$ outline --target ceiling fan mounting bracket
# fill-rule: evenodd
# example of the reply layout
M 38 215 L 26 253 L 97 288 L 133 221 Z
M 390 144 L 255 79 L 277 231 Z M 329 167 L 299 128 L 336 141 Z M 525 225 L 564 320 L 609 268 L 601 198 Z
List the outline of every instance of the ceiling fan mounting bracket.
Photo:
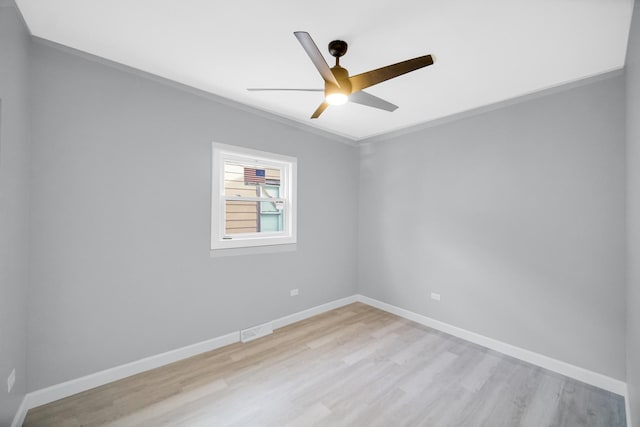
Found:
M 328 48 L 331 55 L 337 58 L 338 58 L 346 54 L 348 48 L 348 44 L 344 41 L 340 40 L 334 40 L 329 43 Z

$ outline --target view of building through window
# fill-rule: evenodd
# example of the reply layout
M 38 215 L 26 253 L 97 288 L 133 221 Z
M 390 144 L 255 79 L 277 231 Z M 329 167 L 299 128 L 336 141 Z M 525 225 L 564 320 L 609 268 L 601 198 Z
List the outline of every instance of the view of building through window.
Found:
M 280 199 L 281 179 L 281 170 L 277 168 L 262 168 L 229 161 L 224 162 L 224 193 L 226 197 L 225 206 L 225 234 L 254 233 L 282 232 L 284 225 L 284 202 Z M 228 200 L 231 197 L 236 198 L 261 198 L 261 201 Z M 272 201 L 264 199 L 275 199 Z

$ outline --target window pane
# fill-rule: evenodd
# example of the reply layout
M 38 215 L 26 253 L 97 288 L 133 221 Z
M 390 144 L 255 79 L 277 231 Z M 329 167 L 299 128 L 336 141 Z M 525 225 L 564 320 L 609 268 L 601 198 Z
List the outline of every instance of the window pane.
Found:
M 255 202 L 233 201 L 225 201 L 225 234 L 257 233 L 262 232 L 282 232 L 284 229 L 284 204 L 281 202 Z
M 266 185 L 261 185 L 261 197 L 266 198 L 279 198 L 280 196 L 280 186 L 276 186 L 265 184 Z
M 296 198 L 297 176 L 297 158 L 289 156 L 222 144 L 212 143 L 212 184 L 211 247 L 213 251 L 233 248 L 256 247 L 270 245 L 283 245 L 296 243 L 296 220 L 297 202 Z
M 266 186 L 273 189 L 279 189 L 281 182 L 281 170 L 277 168 L 271 168 L 261 167 L 254 165 L 245 165 L 236 163 L 224 162 L 224 195 L 252 197 L 260 197 L 260 187 Z
M 261 232 L 282 232 L 284 229 L 283 218 L 284 220 L 284 202 L 260 202 L 260 217 L 259 219 Z

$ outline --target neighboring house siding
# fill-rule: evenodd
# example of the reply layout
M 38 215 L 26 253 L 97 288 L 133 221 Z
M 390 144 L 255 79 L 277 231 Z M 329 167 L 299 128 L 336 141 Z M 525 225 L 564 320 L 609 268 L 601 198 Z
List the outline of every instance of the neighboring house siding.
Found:
M 265 222 L 268 228 L 271 223 L 269 214 L 261 214 L 259 204 L 254 202 L 228 201 L 226 209 L 226 230 L 228 234 L 247 233 L 254 233 L 260 231 L 266 231 L 264 228 Z M 249 197 L 256 197 L 260 196 L 258 185 L 247 185 L 244 181 L 244 171 L 242 166 L 230 165 L 225 166 L 225 193 L 230 194 Z M 279 170 L 266 168 L 266 180 L 280 180 L 280 175 Z M 268 195 L 272 197 L 278 196 L 277 191 L 273 186 L 267 186 Z

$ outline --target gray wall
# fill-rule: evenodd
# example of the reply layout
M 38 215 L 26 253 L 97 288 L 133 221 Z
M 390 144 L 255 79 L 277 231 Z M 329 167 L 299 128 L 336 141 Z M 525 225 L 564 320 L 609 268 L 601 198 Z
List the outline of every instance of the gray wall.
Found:
M 627 350 L 627 380 L 629 391 L 632 422 L 635 427 L 640 426 L 640 2 L 636 1 L 635 5 L 628 50 L 626 68 L 627 90 L 627 181 L 628 201 L 627 208 L 628 244 Z
M 361 150 L 359 225 L 359 289 L 363 294 L 429 317 L 622 380 L 625 376 L 625 214 L 624 77 L 618 76 L 378 143 L 366 145 Z M 441 303 L 430 299 L 430 292 L 441 293 Z
M 358 152 L 356 148 L 249 113 L 152 79 L 60 50 L 37 40 L 32 47 L 33 184 L 31 294 L 29 302 L 29 391 L 237 330 L 356 293 L 356 278 L 357 212 Z M 296 252 L 215 258 L 210 258 L 211 141 L 249 147 L 298 157 L 298 244 Z M 291 288 L 300 288 L 299 297 L 288 296 Z
M 27 320 L 26 309 L 28 278 L 28 248 L 29 152 L 27 103 L 28 77 L 28 55 L 29 37 L 17 8 L 0 1 L 0 426 L 9 424 L 25 392 L 26 386 L 26 368 Z M 6 379 L 15 367 L 17 384 L 11 394 L 7 394 Z

